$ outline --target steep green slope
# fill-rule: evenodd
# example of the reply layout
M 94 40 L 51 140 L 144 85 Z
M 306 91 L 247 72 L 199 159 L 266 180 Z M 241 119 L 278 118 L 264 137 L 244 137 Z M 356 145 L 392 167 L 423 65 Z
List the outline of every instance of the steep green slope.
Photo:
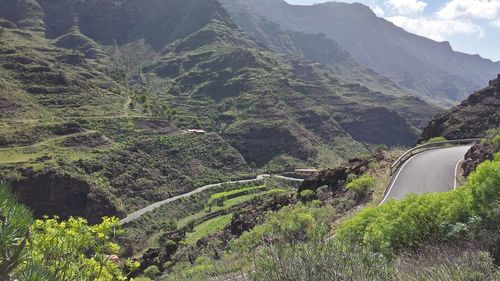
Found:
M 184 107 L 189 109 L 191 104 L 201 100 L 207 101 L 204 107 L 195 111 L 204 113 L 196 117 L 202 119 L 210 116 L 215 123 L 214 128 L 223 134 L 251 162 L 262 165 L 276 157 L 285 154 L 303 160 L 316 156 L 321 146 L 328 145 L 332 151 L 339 152 L 341 157 L 347 157 L 351 152 L 360 151 L 361 147 L 352 150 L 344 148 L 349 142 L 355 145 L 348 133 L 360 135 L 356 140 L 369 144 L 385 143 L 390 145 L 411 144 L 415 129 L 407 124 L 421 125 L 427 114 L 438 111 L 420 100 L 413 98 L 399 98 L 372 91 L 357 84 L 349 84 L 338 80 L 328 68 L 296 59 L 289 60 L 260 47 L 240 31 L 218 23 L 213 23 L 198 32 L 167 47 L 166 52 L 158 61 L 145 69 L 170 82 L 175 90 L 165 97 L 177 105 L 184 103 Z M 404 107 L 421 108 L 412 112 Z M 285 147 L 284 143 L 292 144 Z
M 122 215 L 152 202 L 185 192 L 207 183 L 247 176 L 256 172 L 248 167 L 252 163 L 260 169 L 283 170 L 299 165 L 327 165 L 368 152 L 365 147 L 381 143 L 392 145 L 412 145 L 423 121 L 437 110 L 419 99 L 389 95 L 339 80 L 330 68 L 298 58 L 286 58 L 260 45 L 235 25 L 220 4 L 214 0 L 178 0 L 64 1 L 0 0 L 2 30 L 0 36 L 0 100 L 0 130 L 1 178 L 12 182 L 22 201 L 34 208 L 36 214 L 80 215 L 96 221 L 103 215 Z M 204 129 L 212 133 L 199 135 L 187 134 L 182 130 L 194 127 Z
M 242 8 L 237 4 L 235 5 L 231 2 L 224 2 L 225 6 L 232 18 L 240 27 L 251 35 L 259 42 L 265 45 L 272 50 L 286 55 L 306 59 L 327 65 L 335 75 L 342 79 L 351 83 L 357 83 L 365 85 L 372 89 L 399 96 L 407 94 L 389 79 L 359 65 L 351 56 L 348 52 L 343 49 L 333 40 L 327 37 L 323 34 L 313 34 L 287 30 L 283 30 L 279 25 L 257 14 Z

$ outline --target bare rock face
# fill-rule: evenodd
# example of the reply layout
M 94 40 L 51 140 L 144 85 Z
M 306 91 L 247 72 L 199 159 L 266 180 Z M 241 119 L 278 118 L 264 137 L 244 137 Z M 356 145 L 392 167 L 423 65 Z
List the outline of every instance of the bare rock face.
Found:
M 483 142 L 475 144 L 465 155 L 465 160 L 462 164 L 463 173 L 464 177 L 469 176 L 477 167 L 481 163 L 488 160 L 492 160 L 496 152 L 500 150 L 499 144 L 495 144 L 491 142 L 487 141 L 483 141 Z
M 383 107 L 373 108 L 357 110 L 355 113 L 357 116 L 357 120 L 346 123 L 340 123 L 353 138 L 364 143 L 379 144 L 385 144 L 391 146 L 396 146 L 400 145 L 409 146 L 413 145 L 418 135 L 417 131 L 412 129 L 404 118 L 396 112 Z
M 238 128 L 236 132 L 229 132 L 224 135 L 236 149 L 238 149 L 245 158 L 248 163 L 254 163 L 260 166 L 270 161 L 275 157 L 285 153 L 294 157 L 305 160 L 312 152 L 314 148 L 312 142 L 313 136 L 308 132 L 302 131 L 293 126 L 283 125 L 269 126 L 263 127 L 257 124 L 244 124 Z
M 432 119 L 424 130 L 419 141 L 424 141 L 434 137 L 442 136 L 448 139 L 455 139 L 484 137 L 487 130 L 500 127 L 500 74 L 498 78 L 489 82 L 489 86 L 473 94 L 459 105 L 446 112 L 437 115 Z
M 349 174 L 353 174 L 360 175 L 368 169 L 369 162 L 367 160 L 361 159 L 356 158 L 349 161 L 348 165 L 338 167 L 334 169 L 329 169 L 320 171 L 318 175 L 312 178 L 305 180 L 299 188 L 298 193 L 304 190 L 311 190 L 316 191 L 318 188 L 327 185 L 331 192 L 335 192 L 341 188 L 345 183 L 347 179 Z
M 30 207 L 35 217 L 40 218 L 46 215 L 51 216 L 56 215 L 61 218 L 76 217 L 84 217 L 91 223 L 96 223 L 100 222 L 103 216 L 122 216 L 105 196 L 93 192 L 91 187 L 87 182 L 64 175 L 59 175 L 54 172 L 49 172 L 37 175 L 13 183 L 13 189 L 19 199 L 20 202 Z

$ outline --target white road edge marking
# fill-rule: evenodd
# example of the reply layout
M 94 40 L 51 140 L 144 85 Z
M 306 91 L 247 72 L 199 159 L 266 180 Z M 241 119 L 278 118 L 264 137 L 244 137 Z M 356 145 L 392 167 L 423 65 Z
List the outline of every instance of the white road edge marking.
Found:
M 398 171 L 398 172 L 395 177 L 390 187 L 387 192 L 387 193 L 381 202 L 378 206 L 380 206 L 386 201 L 394 186 L 401 172 L 408 163 L 415 157 L 420 154 L 416 154 L 410 158 L 403 164 Z
M 458 184 L 457 177 L 458 172 L 458 168 L 459 164 L 465 160 L 466 159 L 460 159 L 457 163 L 455 167 L 454 178 L 454 189 L 456 189 Z

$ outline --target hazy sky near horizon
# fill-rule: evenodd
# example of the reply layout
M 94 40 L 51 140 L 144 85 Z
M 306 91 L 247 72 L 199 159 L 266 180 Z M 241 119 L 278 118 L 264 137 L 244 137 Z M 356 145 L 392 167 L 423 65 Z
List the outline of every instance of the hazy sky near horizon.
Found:
M 439 41 L 449 41 L 454 50 L 472 54 L 477 54 L 495 61 L 500 61 L 500 0 L 380 0 L 358 0 L 354 1 L 346 0 L 333 1 L 329 0 L 284 0 L 292 4 L 309 5 L 325 2 L 358 2 L 369 6 L 379 16 L 388 20 L 410 32 Z

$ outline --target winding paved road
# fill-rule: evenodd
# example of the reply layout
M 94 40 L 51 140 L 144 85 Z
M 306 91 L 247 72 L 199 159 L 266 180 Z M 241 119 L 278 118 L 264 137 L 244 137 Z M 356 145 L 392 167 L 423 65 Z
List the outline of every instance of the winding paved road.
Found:
M 456 179 L 458 166 L 471 146 L 469 145 L 429 150 L 415 155 L 405 162 L 395 174 L 380 205 L 390 199 L 402 199 L 407 195 L 413 193 L 417 194 L 433 192 L 444 192 L 456 188 L 457 183 Z
M 138 218 L 144 214 L 153 210 L 161 206 L 178 200 L 182 198 L 188 197 L 206 190 L 215 187 L 219 187 L 224 184 L 241 183 L 245 183 L 257 181 L 263 179 L 267 177 L 274 177 L 291 181 L 304 181 L 300 179 L 288 177 L 277 175 L 261 174 L 263 175 L 259 175 L 254 179 L 242 180 L 232 181 L 221 183 L 206 185 L 196 189 L 190 192 L 176 196 L 160 201 L 154 203 L 132 213 L 120 221 L 121 224 L 125 224 L 130 222 Z

